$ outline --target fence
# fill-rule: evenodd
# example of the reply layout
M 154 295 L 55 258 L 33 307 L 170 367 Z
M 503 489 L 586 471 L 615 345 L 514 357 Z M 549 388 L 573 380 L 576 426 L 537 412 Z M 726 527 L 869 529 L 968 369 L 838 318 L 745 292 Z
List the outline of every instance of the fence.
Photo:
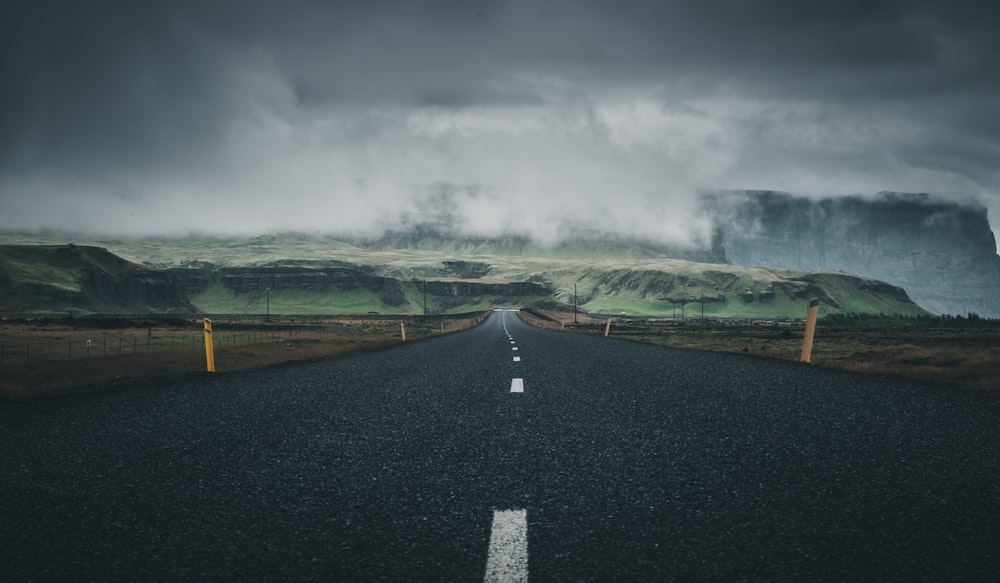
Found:
M 29 365 L 42 362 L 67 361 L 135 354 L 174 351 L 191 351 L 201 353 L 204 349 L 204 335 L 200 319 L 193 321 L 152 322 L 150 326 L 111 330 L 101 328 L 101 322 L 112 318 L 120 322 L 128 318 L 97 316 L 96 317 L 61 319 L 57 321 L 35 320 L 20 320 L 16 322 L 0 322 L 6 325 L 0 329 L 0 365 Z M 288 344 L 373 336 L 392 337 L 400 333 L 400 322 L 405 322 L 408 336 L 412 339 L 469 328 L 482 322 L 487 314 L 476 313 L 426 319 L 416 316 L 377 318 L 356 316 L 339 319 L 314 316 L 282 316 L 281 320 L 266 324 L 239 317 L 211 316 L 217 328 L 213 338 L 214 349 L 266 344 Z
M 653 334 L 665 331 L 694 330 L 722 330 L 731 331 L 768 329 L 779 330 L 802 330 L 805 320 L 797 318 L 682 318 L 613 316 L 605 314 L 589 314 L 580 317 L 579 323 L 574 323 L 566 317 L 560 320 L 552 317 L 541 311 L 523 309 L 518 312 L 519 317 L 526 323 L 536 327 L 555 330 L 565 330 L 603 335 L 607 329 L 607 323 L 610 318 L 612 332 L 631 334 Z
M 183 333 L 162 335 L 110 335 L 104 334 L 94 338 L 67 340 L 42 340 L 26 341 L 0 340 L 0 365 L 21 363 L 26 364 L 57 360 L 73 360 L 141 353 L 190 350 L 201 352 L 204 348 L 203 333 Z M 248 332 L 214 336 L 214 346 L 218 348 L 255 344 L 288 342 L 298 339 L 311 339 L 320 340 L 334 335 L 331 331 L 289 330 L 280 332 Z

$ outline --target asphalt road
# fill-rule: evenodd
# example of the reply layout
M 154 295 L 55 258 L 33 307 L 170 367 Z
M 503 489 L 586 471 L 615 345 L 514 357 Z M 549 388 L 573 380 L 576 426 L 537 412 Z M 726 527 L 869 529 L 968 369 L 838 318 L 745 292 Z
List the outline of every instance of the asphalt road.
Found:
M 481 581 L 485 579 L 549 581 L 1000 581 L 1000 395 L 942 386 L 864 376 L 748 357 L 678 350 L 529 328 L 512 313 L 496 313 L 477 329 L 378 352 L 253 372 L 193 376 L 66 398 L 0 404 L 0 581 L 314 580 L 319 581 Z

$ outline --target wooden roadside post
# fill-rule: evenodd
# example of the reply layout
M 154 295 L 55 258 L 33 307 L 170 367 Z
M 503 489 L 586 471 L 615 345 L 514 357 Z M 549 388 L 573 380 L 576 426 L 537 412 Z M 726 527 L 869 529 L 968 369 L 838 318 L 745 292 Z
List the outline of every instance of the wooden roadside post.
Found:
M 215 373 L 214 348 L 212 334 L 212 324 L 210 319 L 204 317 L 204 328 L 205 350 L 207 366 L 207 371 Z
M 808 307 L 806 324 L 802 350 L 800 361 L 806 363 L 810 363 L 817 318 L 818 314 L 818 309 L 819 299 L 812 299 Z
M 610 316 L 607 320 L 604 336 L 607 337 L 609 336 L 612 318 Z
M 401 321 L 400 323 L 402 340 L 404 342 L 406 342 L 406 333 L 405 322 Z

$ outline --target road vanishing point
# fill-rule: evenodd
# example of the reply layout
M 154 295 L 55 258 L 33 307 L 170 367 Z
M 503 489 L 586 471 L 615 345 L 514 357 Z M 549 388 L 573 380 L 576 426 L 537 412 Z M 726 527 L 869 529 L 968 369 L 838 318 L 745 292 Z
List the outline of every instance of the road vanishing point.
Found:
M 945 385 L 875 377 L 744 356 L 681 350 L 528 327 L 511 311 L 497 311 L 476 329 L 371 353 L 252 371 L 155 379 L 73 396 L 0 403 L 0 581 L 938 581 L 998 581 L 1000 571 L 1000 395 Z

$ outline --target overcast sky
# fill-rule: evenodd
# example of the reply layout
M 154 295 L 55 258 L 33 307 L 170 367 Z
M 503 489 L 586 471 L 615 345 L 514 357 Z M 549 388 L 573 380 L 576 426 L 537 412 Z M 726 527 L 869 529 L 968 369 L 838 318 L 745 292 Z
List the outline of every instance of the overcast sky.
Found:
M 0 229 L 52 229 L 114 234 L 254 233 L 272 230 L 361 231 L 393 224 L 407 212 L 454 208 L 468 230 L 490 234 L 512 229 L 550 239 L 564 221 L 681 241 L 696 227 L 689 216 L 695 193 L 703 189 L 772 189 L 814 195 L 907 191 L 975 195 L 989 206 L 995 227 L 1000 211 L 1000 3 L 985 1 L 547 1 L 310 1 L 170 2 L 5 0 L 0 15 Z

